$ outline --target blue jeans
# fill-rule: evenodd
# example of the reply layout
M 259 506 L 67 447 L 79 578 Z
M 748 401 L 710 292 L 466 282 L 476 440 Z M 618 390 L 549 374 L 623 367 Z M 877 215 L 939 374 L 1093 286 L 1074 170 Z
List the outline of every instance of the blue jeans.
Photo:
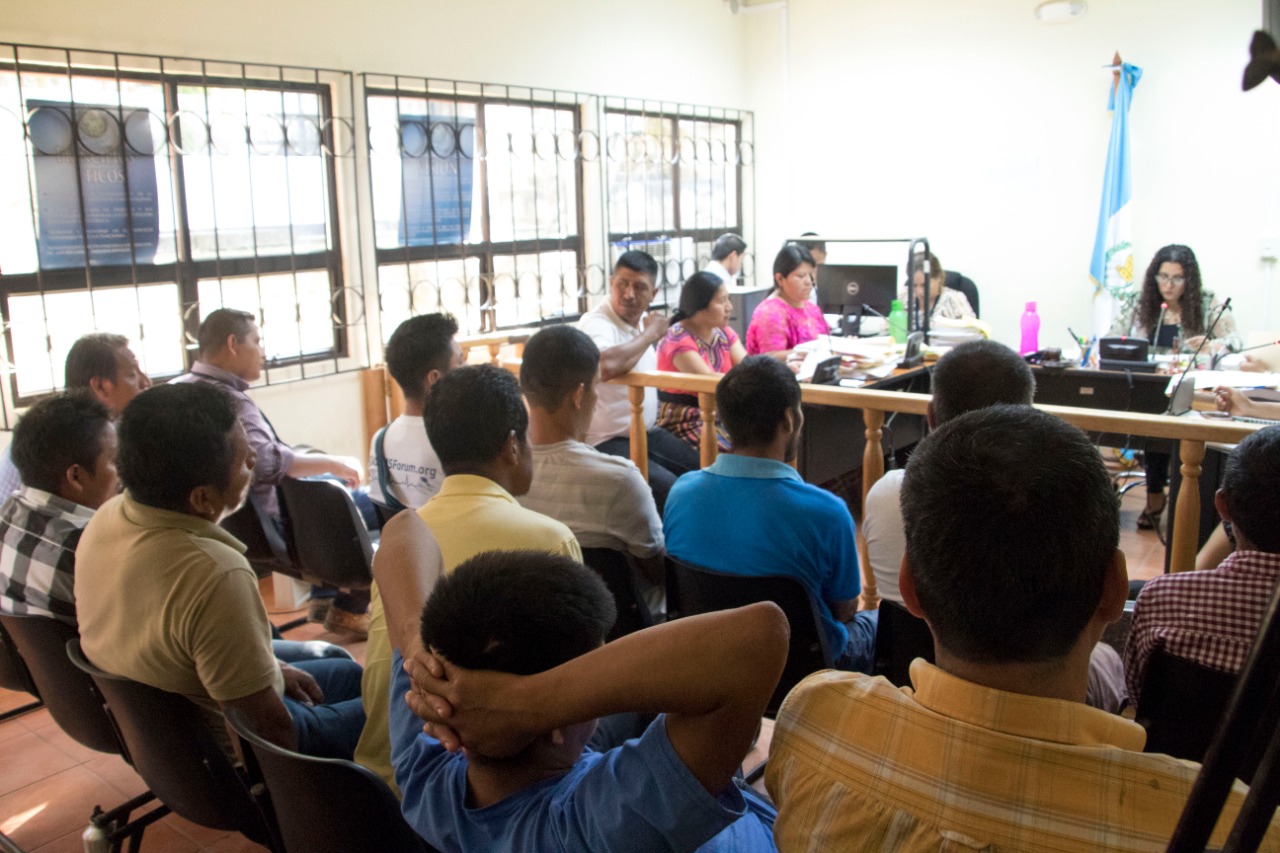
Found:
M 835 665 L 837 669 L 868 674 L 872 672 L 875 650 L 875 641 L 879 610 L 864 610 L 857 613 L 853 619 L 844 623 L 849 635 L 849 640 L 844 650 L 836 654 Z
M 300 660 L 291 665 L 310 674 L 316 681 L 324 695 L 324 705 L 309 705 L 286 696 L 283 701 L 293 721 L 299 752 L 317 757 L 351 759 L 365 722 L 365 716 L 360 696 L 362 667 L 350 658 L 327 657 L 322 659 Z

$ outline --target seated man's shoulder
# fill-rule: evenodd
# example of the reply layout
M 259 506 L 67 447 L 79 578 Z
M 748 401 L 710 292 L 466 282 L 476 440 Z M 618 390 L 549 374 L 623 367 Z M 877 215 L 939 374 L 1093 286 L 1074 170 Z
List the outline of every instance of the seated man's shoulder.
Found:
M 863 702 L 876 702 L 894 704 L 910 704 L 913 700 L 904 692 L 882 677 L 834 670 L 825 670 L 806 676 L 786 697 L 777 717 L 779 730 L 790 728 L 801 722 L 806 715 L 832 713 L 843 716 Z

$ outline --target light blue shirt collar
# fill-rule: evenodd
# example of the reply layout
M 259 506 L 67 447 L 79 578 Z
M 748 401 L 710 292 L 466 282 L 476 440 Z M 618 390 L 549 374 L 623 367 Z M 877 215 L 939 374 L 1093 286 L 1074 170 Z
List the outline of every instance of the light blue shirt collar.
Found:
M 764 479 L 791 479 L 804 482 L 798 472 L 788 464 L 776 460 L 720 453 L 712 465 L 705 469 L 709 473 L 730 477 Z

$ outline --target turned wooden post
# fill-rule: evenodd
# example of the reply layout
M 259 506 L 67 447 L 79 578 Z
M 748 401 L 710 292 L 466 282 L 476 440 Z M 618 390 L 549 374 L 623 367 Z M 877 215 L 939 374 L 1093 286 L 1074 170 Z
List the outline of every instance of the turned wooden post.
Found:
M 488 343 L 488 348 L 490 356 L 490 363 L 496 366 L 500 366 L 500 354 L 503 343 L 499 342 Z
M 862 488 L 862 507 L 865 520 L 867 496 L 872 487 L 884 474 L 884 461 L 882 447 L 882 432 L 885 416 L 884 411 L 872 409 L 863 409 L 866 445 L 864 450 Z M 879 600 L 876 579 L 869 560 L 865 535 L 859 527 L 857 539 L 862 576 L 862 609 L 878 609 Z
M 699 392 L 698 397 L 703 423 L 700 447 L 700 467 L 706 468 L 713 464 L 718 453 L 717 435 L 715 422 L 716 406 L 715 393 Z
M 373 435 L 388 423 L 387 401 L 389 377 L 380 366 L 360 371 L 360 379 L 364 448 L 371 444 Z
M 645 427 L 644 414 L 645 388 L 640 386 L 629 386 L 628 390 L 631 412 L 630 443 L 631 459 L 639 469 L 642 476 L 648 480 L 647 432 Z
M 1204 441 L 1192 441 L 1183 439 L 1180 443 L 1181 470 L 1182 478 L 1173 525 L 1169 540 L 1170 555 L 1170 571 L 1175 572 L 1194 570 L 1197 549 L 1200 520 L 1200 500 L 1199 483 L 1206 446 Z

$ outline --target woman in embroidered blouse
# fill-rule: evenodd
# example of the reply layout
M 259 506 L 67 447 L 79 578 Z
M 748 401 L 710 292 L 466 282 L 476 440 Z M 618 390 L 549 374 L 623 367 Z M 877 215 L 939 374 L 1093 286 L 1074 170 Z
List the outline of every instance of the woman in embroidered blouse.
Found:
M 945 271 L 936 257 L 931 252 L 928 256 L 929 264 L 930 296 L 933 301 L 930 316 L 931 320 L 939 318 L 957 320 L 975 319 L 976 315 L 968 299 L 963 292 L 945 287 Z M 912 264 L 912 286 L 914 290 L 914 304 L 918 305 L 923 302 L 925 275 L 920 254 Z M 918 318 L 915 327 L 922 326 Z
M 698 272 L 685 281 L 681 291 L 678 310 L 672 316 L 673 323 L 658 348 L 658 369 L 664 371 L 710 374 L 723 374 L 746 357 L 746 353 L 736 333 L 728 325 L 731 313 L 731 304 L 726 285 L 712 273 Z M 696 395 L 673 389 L 659 389 L 659 412 L 656 423 L 695 448 L 699 448 L 703 427 L 702 415 Z M 722 426 L 716 423 L 718 446 L 727 450 L 730 446 Z
M 776 256 L 773 269 L 775 286 L 772 293 L 754 311 L 746 336 L 746 352 L 750 354 L 765 354 L 790 363 L 792 352 L 797 345 L 830 333 L 829 327 L 819 307 L 809 300 L 815 286 L 816 263 L 809 250 L 797 244 L 787 244 Z

